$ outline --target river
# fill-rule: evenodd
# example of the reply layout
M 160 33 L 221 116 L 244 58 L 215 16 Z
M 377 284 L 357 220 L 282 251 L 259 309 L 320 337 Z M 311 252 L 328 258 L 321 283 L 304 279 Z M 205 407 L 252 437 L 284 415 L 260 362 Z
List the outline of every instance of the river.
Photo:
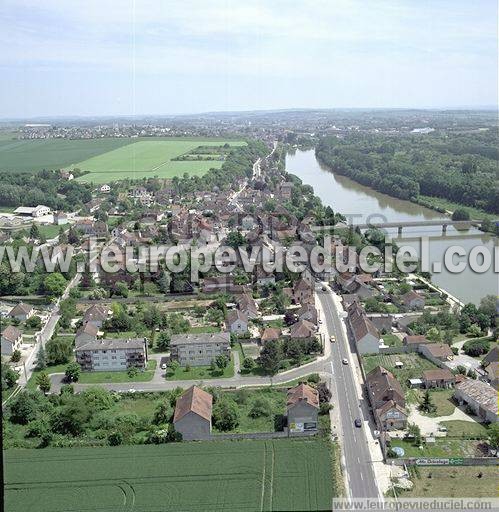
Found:
M 364 223 L 368 220 L 375 222 L 415 221 L 419 220 L 442 219 L 446 217 L 435 211 L 407 201 L 396 199 L 359 184 L 349 178 L 334 173 L 317 161 L 314 150 L 297 151 L 286 156 L 286 171 L 299 177 L 303 182 L 312 186 L 316 195 L 322 200 L 323 204 L 331 206 L 335 212 L 355 216 L 354 223 Z M 420 247 L 419 237 L 425 236 L 430 238 L 429 260 L 431 265 L 436 261 L 443 262 L 443 255 L 449 246 L 460 245 L 468 255 L 472 248 L 479 245 L 485 246 L 493 257 L 494 247 L 497 251 L 497 238 L 486 235 L 475 228 L 463 231 L 458 231 L 449 226 L 446 236 L 442 236 L 440 227 L 415 228 L 404 228 L 402 238 L 396 238 L 398 246 L 410 245 L 416 248 L 419 255 Z M 474 272 L 468 265 L 461 273 L 451 273 L 444 268 L 440 273 L 432 272 L 432 281 L 464 302 L 473 302 L 478 304 L 481 298 L 488 294 L 497 295 L 499 290 L 499 276 L 494 271 L 492 265 L 488 271 L 480 274 Z M 396 230 L 389 233 L 396 236 Z

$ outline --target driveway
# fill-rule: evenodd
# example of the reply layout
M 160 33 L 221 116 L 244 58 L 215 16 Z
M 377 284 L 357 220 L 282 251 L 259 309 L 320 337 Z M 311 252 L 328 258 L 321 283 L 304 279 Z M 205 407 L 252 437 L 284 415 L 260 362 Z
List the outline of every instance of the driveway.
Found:
M 417 424 L 420 427 L 422 436 L 436 435 L 437 436 L 445 436 L 445 433 L 437 432 L 441 422 L 460 420 L 473 423 L 477 422 L 477 418 L 469 415 L 464 412 L 465 407 L 456 407 L 453 414 L 447 416 L 431 417 L 424 415 L 420 412 L 415 404 L 411 404 L 409 407 L 409 413 L 408 422 Z

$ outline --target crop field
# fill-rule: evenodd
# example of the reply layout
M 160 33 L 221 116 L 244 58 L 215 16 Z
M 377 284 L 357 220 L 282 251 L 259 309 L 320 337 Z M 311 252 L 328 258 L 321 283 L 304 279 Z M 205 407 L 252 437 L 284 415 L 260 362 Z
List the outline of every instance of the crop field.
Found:
M 90 172 L 79 180 L 100 184 L 126 178 L 161 177 L 170 177 L 187 173 L 193 175 L 201 175 L 211 168 L 222 166 L 222 160 L 194 160 L 176 161 L 172 159 L 190 152 L 199 147 L 220 146 L 226 143 L 233 146 L 245 144 L 244 141 L 197 137 L 187 137 L 183 138 L 109 138 L 76 140 L 58 139 L 36 140 L 0 140 L 0 171 L 23 172 L 34 172 L 43 169 L 78 168 Z
M 75 164 L 74 167 L 90 173 L 79 178 L 80 181 L 98 183 L 104 183 L 126 178 L 135 179 L 157 176 L 163 178 L 170 178 L 176 175 L 181 176 L 185 173 L 192 175 L 202 175 L 211 168 L 222 166 L 222 160 L 200 160 L 196 161 L 190 160 L 181 161 L 173 159 L 190 151 L 201 145 L 208 145 L 219 146 L 221 141 L 211 141 L 200 138 L 196 138 L 184 140 L 180 139 L 155 139 L 139 140 L 133 143 L 93 157 Z M 243 141 L 222 141 L 233 145 L 243 145 Z
M 333 493 L 330 457 L 326 443 L 319 439 L 282 439 L 263 441 L 252 440 L 117 447 L 28 450 L 8 450 L 4 452 L 5 472 L 5 511 L 12 512 L 34 510 L 38 512 L 95 511 L 135 511 L 139 512 L 196 511 L 329 510 Z
M 133 139 L 108 138 L 104 139 L 70 140 L 62 139 L 32 140 L 0 140 L 0 171 L 10 171 L 14 172 L 37 171 L 44 169 L 57 169 L 69 166 L 76 162 L 83 161 L 97 155 L 108 152 L 131 143 Z

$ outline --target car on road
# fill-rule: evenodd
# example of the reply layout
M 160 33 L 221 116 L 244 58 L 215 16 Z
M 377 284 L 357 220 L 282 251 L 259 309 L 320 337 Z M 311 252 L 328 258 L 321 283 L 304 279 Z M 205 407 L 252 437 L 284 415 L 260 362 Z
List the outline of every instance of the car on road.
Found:
M 320 318 L 318 321 L 319 324 L 322 324 L 323 322 Z
M 342 364 L 347 365 L 349 364 L 347 359 L 345 358 L 342 359 Z
M 331 335 L 330 338 L 330 342 L 333 343 L 337 340 L 336 339 L 334 335 Z
M 360 428 L 362 425 L 362 423 L 360 419 L 358 418 L 354 420 L 355 427 Z
M 130 393 L 136 393 L 137 390 L 133 388 L 131 388 L 127 391 Z
M 327 290 L 326 286 L 322 286 L 322 291 L 327 291 Z
M 161 369 L 164 370 L 168 369 L 167 368 L 167 364 L 166 363 L 162 363 L 161 365 Z

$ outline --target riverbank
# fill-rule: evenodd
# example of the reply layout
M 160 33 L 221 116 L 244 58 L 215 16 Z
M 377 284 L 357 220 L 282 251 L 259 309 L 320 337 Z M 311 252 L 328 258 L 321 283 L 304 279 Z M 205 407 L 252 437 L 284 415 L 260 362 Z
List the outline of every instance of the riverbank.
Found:
M 481 209 L 450 201 L 446 199 L 438 197 L 420 195 L 411 198 L 407 201 L 432 210 L 448 217 L 451 217 L 454 211 L 459 208 L 468 212 L 471 219 L 478 220 L 485 220 L 493 221 L 497 217 Z M 315 156 L 318 162 L 332 173 L 337 173 L 355 182 L 376 192 L 381 192 L 358 182 L 354 177 L 342 173 L 337 169 L 332 168 L 318 156 L 314 149 Z M 390 194 L 386 190 L 381 193 L 400 201 L 400 198 Z M 486 230 L 481 227 L 477 227 L 480 231 L 496 235 L 495 231 Z

